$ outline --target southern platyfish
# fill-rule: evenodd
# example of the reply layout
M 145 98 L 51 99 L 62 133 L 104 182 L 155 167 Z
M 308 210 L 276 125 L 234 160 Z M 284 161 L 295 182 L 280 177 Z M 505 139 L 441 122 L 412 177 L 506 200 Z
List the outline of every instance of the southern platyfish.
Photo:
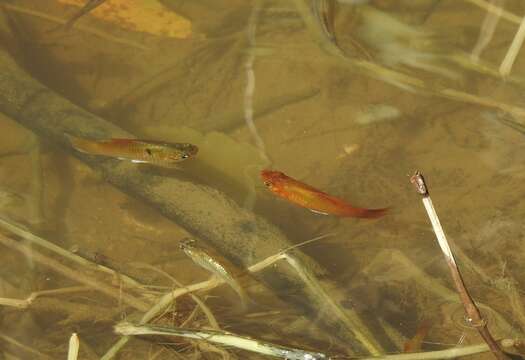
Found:
M 243 308 L 245 308 L 247 303 L 247 297 L 245 292 L 231 274 L 231 272 L 227 269 L 229 265 L 226 260 L 222 258 L 219 254 L 215 254 L 211 249 L 206 249 L 198 245 L 194 239 L 184 239 L 179 244 L 180 247 L 188 257 L 190 257 L 193 262 L 206 270 L 217 276 L 223 280 L 237 293 L 241 300 Z
M 383 216 L 387 210 L 386 208 L 376 209 L 368 209 L 355 207 L 347 203 L 343 200 L 325 193 L 290 177 L 279 171 L 261 170 L 261 176 L 267 188 L 276 195 L 302 207 L 309 209 L 314 212 L 324 214 L 330 214 L 345 217 L 370 218 L 377 218 Z
M 72 146 L 78 151 L 93 155 L 101 155 L 130 161 L 136 163 L 148 163 L 160 166 L 170 167 L 181 161 L 185 160 L 196 155 L 198 151 L 198 147 L 194 145 L 186 143 L 170 143 L 157 141 L 133 139 L 114 138 L 103 140 L 93 140 L 75 137 L 71 135 L 67 135 Z

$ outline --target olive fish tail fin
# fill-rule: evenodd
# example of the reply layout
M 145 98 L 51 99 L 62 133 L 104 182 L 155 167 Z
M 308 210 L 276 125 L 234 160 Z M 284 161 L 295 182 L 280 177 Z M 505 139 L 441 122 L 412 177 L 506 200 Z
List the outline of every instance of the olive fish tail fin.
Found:
M 250 298 L 245 291 L 241 289 L 241 291 L 239 294 L 240 300 L 241 302 L 240 307 L 243 312 L 245 312 L 252 308 L 256 305 L 255 301 Z
M 244 290 L 237 281 L 233 280 L 229 281 L 228 282 L 229 286 L 236 292 L 240 299 L 243 310 L 247 309 L 249 301 L 249 299 L 245 291 Z
M 65 135 L 68 139 L 72 147 L 76 150 L 82 153 L 91 154 L 95 154 L 99 151 L 97 151 L 96 142 L 89 140 L 77 137 L 73 135 L 66 133 L 65 134 Z

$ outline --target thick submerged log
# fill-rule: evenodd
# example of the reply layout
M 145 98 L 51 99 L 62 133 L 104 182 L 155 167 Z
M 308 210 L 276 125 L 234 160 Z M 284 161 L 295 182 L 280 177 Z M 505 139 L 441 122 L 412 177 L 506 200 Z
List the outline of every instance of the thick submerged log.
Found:
M 4 51 L 0 51 L 0 110 L 22 125 L 48 141 L 60 145 L 93 169 L 102 174 L 107 181 L 126 193 L 145 202 L 198 238 L 202 239 L 234 263 L 243 268 L 285 249 L 291 245 L 287 238 L 277 227 L 250 211 L 241 207 L 218 190 L 177 177 L 176 173 L 170 176 L 138 169 L 136 165 L 127 162 L 81 154 L 72 150 L 66 134 L 89 138 L 134 137 L 107 121 L 78 107 L 32 78 Z M 348 299 L 348 295 L 333 282 L 326 278 L 326 273 L 316 261 L 296 249 L 289 253 L 295 269 L 286 263 L 268 268 L 255 276 L 286 301 L 305 310 L 305 314 L 345 344 L 349 353 L 370 353 L 376 355 L 383 351 L 357 314 L 351 310 L 343 310 L 339 305 L 340 301 Z

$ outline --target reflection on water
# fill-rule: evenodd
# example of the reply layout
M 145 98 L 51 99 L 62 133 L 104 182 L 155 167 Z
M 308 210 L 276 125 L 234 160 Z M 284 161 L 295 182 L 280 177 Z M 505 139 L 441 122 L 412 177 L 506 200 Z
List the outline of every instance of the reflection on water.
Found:
M 524 164 L 523 57 L 507 54 L 525 9 L 520 1 L 334 1 L 183 1 L 107 0 L 68 29 L 64 25 L 85 1 L 11 0 L 2 4 L 0 22 L 3 50 L 33 77 L 73 103 L 139 138 L 196 144 L 200 153 L 171 170 L 138 164 L 128 170 L 139 178 L 170 178 L 199 187 L 201 198 L 172 187 L 168 193 L 199 213 L 180 213 L 183 227 L 169 215 L 181 209 L 158 209 L 158 184 L 147 184 L 138 197 L 135 185 L 109 185 L 111 171 L 97 172 L 92 160 L 78 159 L 58 134 L 42 136 L 69 119 L 52 119 L 35 126 L 6 107 L 0 119 L 0 219 L 20 224 L 24 230 L 15 234 L 1 226 L 3 265 L 0 288 L 0 350 L 5 359 L 64 358 L 72 331 L 80 336 L 80 358 L 112 358 L 108 351 L 119 340 L 111 328 L 122 319 L 138 323 L 150 307 L 168 291 L 209 279 L 211 274 L 187 258 L 177 245 L 185 236 L 202 237 L 236 265 L 235 276 L 252 303 L 242 311 L 239 298 L 225 285 L 182 295 L 147 320 L 164 325 L 227 331 L 286 346 L 337 355 L 400 352 L 423 324 L 430 324 L 416 351 L 482 343 L 478 334 L 461 322 L 463 314 L 429 223 L 407 177 L 417 168 L 427 176 L 435 206 L 455 251 L 466 282 L 496 338 L 521 337 L 524 326 L 522 267 Z M 350 219 L 316 214 L 270 194 L 258 175 L 265 168 L 279 171 L 325 192 L 366 208 L 391 207 L 387 216 L 378 220 Z M 211 343 L 174 338 L 148 338 L 129 342 L 117 351 L 118 358 L 265 358 L 260 355 Z M 72 111 L 70 121 L 84 121 L 77 133 L 102 138 L 115 135 Z M 314 259 L 321 267 L 279 252 L 286 247 L 324 234 L 334 234 L 293 249 Z M 266 220 L 269 234 L 289 240 L 250 242 Z M 28 238 L 31 232 L 67 251 L 58 252 Z M 222 216 L 222 226 L 194 234 L 192 230 Z M 247 268 L 273 255 L 277 262 L 251 273 Z M 6 104 L 16 95 L 0 83 L 0 104 Z M 207 197 L 223 199 L 207 210 Z M 310 294 L 329 294 L 315 303 Z M 240 209 L 238 217 L 230 209 Z

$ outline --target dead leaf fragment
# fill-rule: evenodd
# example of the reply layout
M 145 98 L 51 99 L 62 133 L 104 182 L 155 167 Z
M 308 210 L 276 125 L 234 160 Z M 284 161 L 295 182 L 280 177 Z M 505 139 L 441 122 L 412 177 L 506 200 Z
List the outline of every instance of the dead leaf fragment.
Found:
M 139 32 L 149 33 L 153 35 L 183 39 L 190 37 L 192 32 L 191 21 L 179 15 L 167 8 L 159 2 L 155 0 L 108 0 L 90 12 L 89 15 L 111 23 L 115 24 L 121 28 Z M 79 7 L 83 7 L 87 0 L 58 0 L 59 3 Z

